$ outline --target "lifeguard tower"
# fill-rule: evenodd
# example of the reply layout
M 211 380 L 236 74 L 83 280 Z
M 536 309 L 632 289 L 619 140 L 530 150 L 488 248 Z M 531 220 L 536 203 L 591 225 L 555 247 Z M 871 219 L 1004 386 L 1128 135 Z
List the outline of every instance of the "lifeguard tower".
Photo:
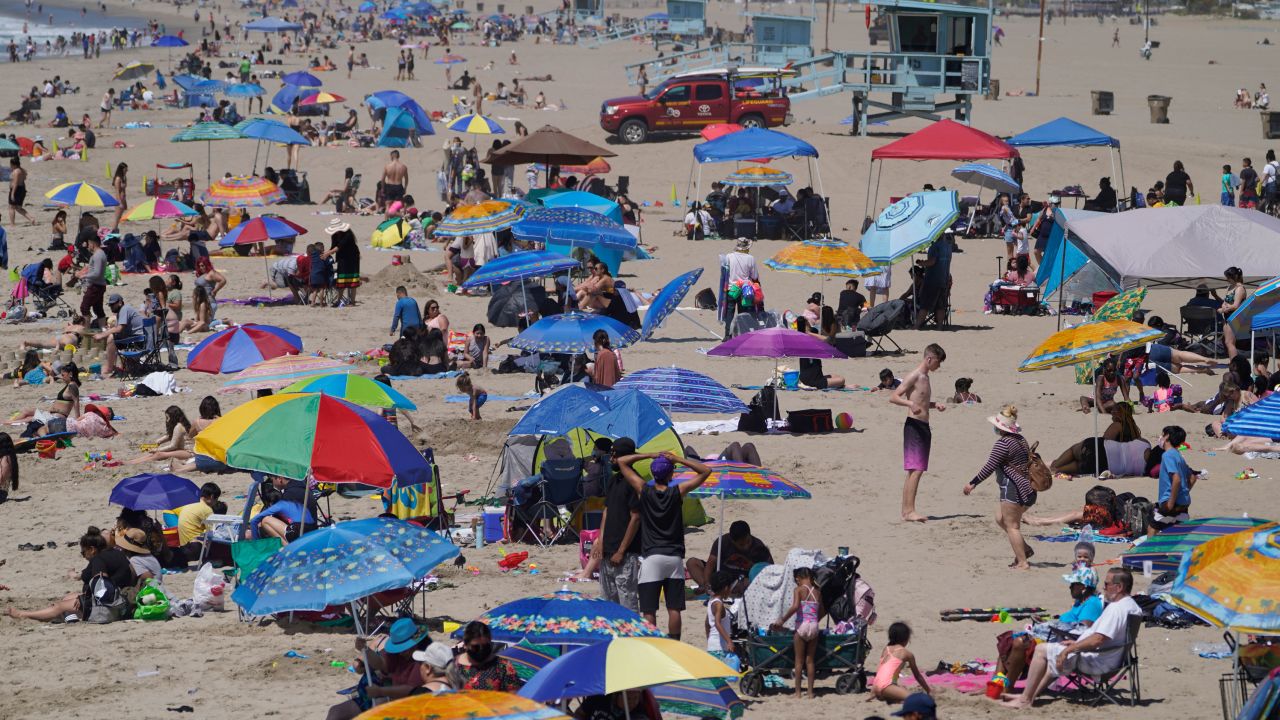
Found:
M 706 0 L 666 0 L 667 16 L 667 33 L 680 36 L 701 37 L 706 33 Z
M 753 45 L 751 62 L 756 65 L 780 67 L 792 62 L 806 60 L 813 56 L 811 41 L 813 16 L 789 16 L 765 14 L 751 14 Z
M 604 15 L 604 0 L 573 0 L 573 8 L 576 19 L 582 21 L 590 19 L 603 19 Z

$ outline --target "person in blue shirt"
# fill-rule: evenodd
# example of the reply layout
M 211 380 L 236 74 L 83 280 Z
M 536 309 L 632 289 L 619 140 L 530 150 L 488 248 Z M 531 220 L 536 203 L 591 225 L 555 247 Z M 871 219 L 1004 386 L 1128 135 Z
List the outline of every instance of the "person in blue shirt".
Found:
M 1103 603 L 1097 592 L 1098 578 L 1096 571 L 1084 562 L 1076 562 L 1072 572 L 1062 577 L 1069 585 L 1069 591 L 1073 599 L 1073 606 L 1061 615 L 1055 625 L 1060 628 L 1067 626 L 1078 628 L 1088 628 L 1102 615 Z M 997 674 L 1002 673 L 1010 679 L 1010 685 L 1023 677 L 1028 666 L 1036 644 L 1036 638 L 1031 631 L 1007 631 L 997 637 Z M 1041 629 L 1036 629 L 1037 633 L 1042 637 Z
M 1159 468 L 1158 497 L 1148 531 L 1150 536 L 1187 519 L 1191 498 L 1190 491 L 1198 478 L 1198 473 L 1193 473 L 1178 449 L 1185 442 L 1186 436 L 1185 430 L 1179 426 L 1167 426 L 1162 431 L 1161 446 L 1164 450 Z
M 308 491 L 305 483 L 293 482 L 284 477 L 272 476 L 271 487 L 262 489 L 263 509 L 250 518 L 245 533 L 246 539 L 258 539 L 262 537 L 279 537 L 284 544 L 288 544 L 292 530 L 296 530 L 300 523 L 310 526 L 315 526 L 315 518 L 309 507 L 304 509 L 304 502 L 311 505 L 307 500 Z
M 390 330 L 391 335 L 396 335 L 398 329 L 401 335 L 411 327 L 418 327 L 422 325 L 421 316 L 416 300 L 408 296 L 407 289 L 403 286 L 398 286 L 395 291 L 397 299 L 393 313 L 393 318 Z

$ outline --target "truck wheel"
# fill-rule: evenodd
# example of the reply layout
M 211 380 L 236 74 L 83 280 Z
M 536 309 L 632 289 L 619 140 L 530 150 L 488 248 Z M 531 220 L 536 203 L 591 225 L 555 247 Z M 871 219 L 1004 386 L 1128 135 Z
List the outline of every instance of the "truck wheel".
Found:
M 618 131 L 618 135 L 624 144 L 639 144 L 645 142 L 648 132 L 647 126 L 643 120 L 637 119 L 629 119 L 622 124 Z
M 765 128 L 764 118 L 756 114 L 744 115 L 739 119 L 738 124 L 745 128 Z

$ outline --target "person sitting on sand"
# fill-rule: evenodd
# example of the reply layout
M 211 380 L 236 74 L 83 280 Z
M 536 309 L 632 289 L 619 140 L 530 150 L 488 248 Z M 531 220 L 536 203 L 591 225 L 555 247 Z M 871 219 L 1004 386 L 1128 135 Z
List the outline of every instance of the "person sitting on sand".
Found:
M 502 692 L 515 692 L 521 684 L 514 667 L 508 659 L 499 655 L 493 645 L 491 629 L 481 621 L 471 621 L 464 627 L 462 642 L 455 647 L 455 660 L 449 668 L 448 675 L 450 685 L 459 691 L 472 690 L 486 690 Z
M 47 411 L 36 408 L 29 408 L 18 412 L 11 416 L 10 421 L 30 421 L 38 423 L 45 432 L 54 433 L 64 432 L 67 428 L 67 420 L 77 418 L 81 415 L 79 369 L 73 361 L 63 364 L 58 374 L 59 380 L 63 385 Z M 33 429 L 29 426 L 27 431 L 34 433 Z
M 997 656 L 996 673 L 1007 677 L 1010 686 L 1024 677 L 1033 655 L 1037 640 L 1047 640 L 1052 632 L 1070 632 L 1088 628 L 1099 618 L 1103 610 L 1103 602 L 1097 593 L 1098 577 L 1096 571 L 1087 564 L 1080 566 L 1078 562 L 1072 572 L 1063 576 L 1072 598 L 1072 607 L 1051 623 L 1038 623 L 1029 630 L 1008 630 L 997 636 Z M 1092 551 L 1088 556 L 1092 562 Z
M 973 378 L 962 378 L 955 380 L 955 393 L 950 401 L 954 404 L 982 404 L 981 397 L 971 391 Z
M 911 637 L 911 629 L 905 623 L 895 622 L 888 628 L 888 643 L 882 651 L 874 677 L 869 688 L 872 697 L 891 703 L 903 702 L 910 694 L 898 681 L 901 671 L 905 667 L 910 669 L 921 690 L 930 696 L 932 692 L 925 677 L 919 668 L 914 654 L 906 647 Z
M 1129 477 L 1142 475 L 1144 466 L 1144 454 L 1151 446 L 1142 437 L 1141 430 L 1134 419 L 1133 406 L 1127 403 L 1114 404 L 1111 413 L 1111 422 L 1101 436 L 1101 442 L 1096 443 L 1093 437 L 1086 438 L 1070 446 L 1051 462 L 1050 469 L 1061 479 L 1069 479 L 1073 476 L 1110 471 L 1109 477 Z
M 1111 412 L 1116 404 L 1116 394 L 1120 394 L 1125 403 L 1129 403 L 1129 383 L 1119 372 L 1116 358 L 1112 356 L 1106 358 L 1095 373 L 1093 397 L 1085 396 L 1080 396 L 1080 412 L 1088 413 L 1096 406 L 1102 412 Z
M 485 326 L 477 323 L 468 337 L 463 354 L 457 358 L 456 369 L 485 369 L 488 365 L 491 346 Z
M 130 562 L 123 552 L 109 546 L 103 533 L 97 527 L 91 527 L 79 540 L 81 557 L 88 563 L 80 575 L 82 582 L 82 591 L 69 593 L 52 605 L 38 610 L 24 611 L 11 607 L 6 611 L 10 617 L 17 619 L 28 619 L 46 622 L 60 621 L 73 622 L 87 618 L 91 605 L 91 582 L 99 576 L 106 577 L 115 588 L 120 589 L 132 587 L 136 584 L 136 578 Z
M 845 379 L 841 376 L 823 373 L 822 360 L 814 358 L 799 358 L 799 382 L 806 386 L 820 390 L 845 388 Z M 800 316 L 796 321 L 796 329 L 801 332 L 807 332 L 809 328 L 806 318 Z M 823 307 L 822 312 L 827 315 L 832 312 L 830 307 Z
M 125 463 L 128 464 L 138 464 L 168 460 L 186 460 L 192 458 L 194 454 L 189 447 L 195 434 L 192 430 L 192 424 L 178 405 L 170 405 L 165 411 L 165 435 L 157 440 L 158 445 L 155 450 Z
M 145 580 L 153 580 L 163 589 L 163 571 L 159 560 L 152 554 L 150 549 L 147 545 L 147 536 L 145 531 L 137 528 L 131 528 L 117 534 L 115 541 L 115 546 L 124 552 L 135 575 L 137 584 L 141 585 Z
M 385 638 L 376 639 L 360 637 L 355 638 L 355 651 L 360 654 L 353 663 L 353 668 L 363 676 L 366 672 L 364 665 L 368 661 L 367 673 L 374 679 L 370 684 L 362 680 L 354 697 L 331 707 L 326 716 L 327 720 L 351 720 L 372 707 L 376 699 L 385 700 L 407 697 L 423 683 L 420 662 L 413 656 L 433 645 L 426 626 L 418 626 L 412 618 L 398 618 L 390 627 Z
M 205 287 L 197 285 L 192 292 L 192 315 L 182 320 L 180 327 L 180 332 L 200 333 L 207 332 L 211 329 L 211 324 L 213 316 L 213 308 L 209 296 L 208 291 Z
M 615 290 L 614 281 L 606 265 L 597 260 L 588 264 L 589 276 L 576 285 L 575 292 L 578 308 L 586 313 L 601 313 L 605 311 L 615 296 Z
M 731 523 L 728 533 L 717 538 L 712 544 L 705 561 L 699 558 L 690 558 L 685 563 L 687 575 L 699 586 L 694 594 L 701 594 L 709 588 L 711 575 L 716 571 L 730 572 L 733 576 L 732 596 L 740 596 L 745 592 L 749 574 L 754 566 L 761 563 L 773 564 L 774 560 L 769 548 L 759 539 L 752 534 L 750 526 L 746 521 L 739 520 Z

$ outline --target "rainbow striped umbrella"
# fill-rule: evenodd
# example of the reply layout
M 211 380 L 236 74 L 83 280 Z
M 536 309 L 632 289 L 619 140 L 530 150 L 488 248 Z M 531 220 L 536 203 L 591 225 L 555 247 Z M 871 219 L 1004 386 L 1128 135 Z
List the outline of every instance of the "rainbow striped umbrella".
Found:
M 201 196 L 206 205 L 218 207 L 261 207 L 283 202 L 286 196 L 275 184 L 263 178 L 255 176 L 235 176 L 224 178 L 212 184 Z
M 346 372 L 302 379 L 282 389 L 280 393 L 322 393 L 364 406 L 416 410 L 416 404 L 404 395 L 385 384 L 364 376 Z
M 127 221 L 146 221 L 164 218 L 191 216 L 198 214 L 194 209 L 179 201 L 161 198 L 152 198 L 128 210 L 121 219 Z
M 238 373 L 224 384 L 218 392 L 225 393 L 243 390 L 254 391 L 267 389 L 276 390 L 287 386 L 300 380 L 349 370 L 348 366 L 337 360 L 319 356 L 305 355 L 287 355 L 271 358 L 251 365 Z
M 1022 372 L 1041 370 L 1068 366 L 1142 346 L 1163 336 L 1163 332 L 1129 320 L 1105 320 L 1085 323 L 1058 331 L 1043 342 L 1022 362 L 1018 369 Z
M 356 483 L 388 489 L 395 478 L 403 485 L 428 483 L 432 477 L 430 466 L 409 440 L 379 414 L 341 399 L 322 394 L 277 394 L 255 399 L 232 410 L 200 432 L 196 439 L 195 452 L 235 468 L 266 473 L 298 480 L 312 479 L 316 482 Z
M 1156 571 L 1177 570 L 1185 553 L 1210 540 L 1266 524 L 1271 521 L 1247 517 L 1217 517 L 1186 520 L 1162 531 L 1126 551 L 1121 558 L 1126 567 L 1141 569 L 1145 561 L 1150 561 Z
M 405 720 L 409 718 L 430 718 L 434 720 L 569 720 L 568 716 L 547 705 L 504 692 L 477 690 L 465 690 L 460 692 L 450 692 L 437 695 L 421 695 L 404 698 L 380 705 L 357 716 L 356 720 Z
M 319 105 L 336 103 L 346 101 L 345 97 L 332 93 L 321 91 L 307 96 L 299 101 L 299 105 L 303 106 L 310 105 Z
M 809 491 L 769 469 L 744 463 L 719 460 L 712 460 L 705 463 L 712 471 L 707 480 L 689 494 L 699 497 L 717 497 L 727 499 L 812 499 Z M 672 485 L 687 480 L 691 480 L 697 475 L 688 469 L 673 474 Z
M 672 682 L 716 678 L 736 678 L 738 673 L 708 652 L 671 638 L 659 637 L 617 637 L 570 651 L 550 663 L 527 683 L 520 691 L 520 696 L 544 702 L 551 702 L 568 698 L 607 694 Z
M 765 261 L 765 265 L 776 270 L 824 276 L 861 277 L 882 274 L 882 268 L 854 246 L 843 241 L 807 240 L 801 243 L 789 245 L 772 258 Z
M 743 168 L 727 176 L 722 182 L 727 185 L 741 187 L 766 187 L 791 184 L 794 180 L 791 174 L 768 166 Z
M 246 324 L 222 330 L 207 337 L 189 352 L 187 361 L 189 370 L 213 374 L 227 374 L 239 372 L 257 362 L 279 356 L 298 354 L 303 348 L 302 340 L 296 335 L 280 328 L 268 325 Z
M 1173 602 L 1216 626 L 1228 628 L 1240 632 L 1273 634 L 1280 629 L 1280 523 L 1269 523 L 1258 527 L 1207 541 L 1184 554 L 1170 596 Z
M 220 247 L 229 247 L 235 245 L 253 244 L 297 237 L 308 232 L 305 228 L 284 218 L 276 216 L 262 216 L 238 225 L 220 239 L 219 243 Z
M 448 124 L 448 129 L 458 132 L 476 135 L 504 134 L 505 130 L 495 121 L 483 115 L 469 114 L 458 118 Z
M 55 204 L 67 206 L 94 207 L 102 208 L 119 206 L 119 202 L 112 191 L 86 182 L 72 182 L 60 185 L 47 192 L 44 196 Z
M 435 236 L 465 236 L 499 231 L 510 227 L 520 220 L 525 212 L 525 207 L 518 203 L 506 200 L 489 200 L 476 204 L 459 206 L 438 224 L 434 232 Z

